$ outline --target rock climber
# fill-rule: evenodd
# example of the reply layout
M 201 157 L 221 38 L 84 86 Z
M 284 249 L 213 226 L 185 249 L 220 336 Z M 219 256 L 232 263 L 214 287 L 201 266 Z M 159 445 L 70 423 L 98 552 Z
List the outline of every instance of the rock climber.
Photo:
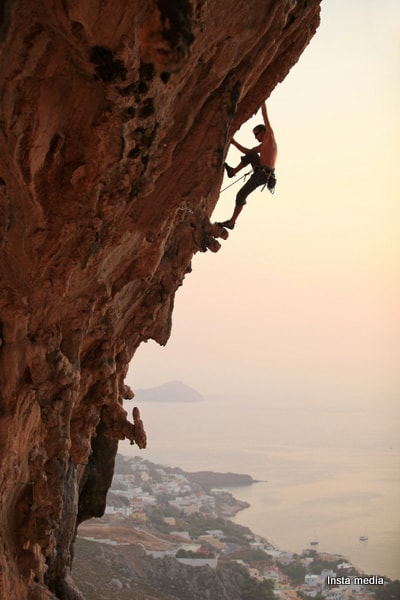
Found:
M 275 184 L 275 179 L 274 170 L 277 157 L 277 145 L 274 134 L 268 119 L 265 101 L 262 106 L 262 113 L 264 124 L 259 124 L 253 129 L 253 133 L 259 144 L 259 145 L 251 149 L 246 148 L 233 139 L 231 143 L 242 152 L 244 153 L 238 166 L 234 168 L 225 163 L 224 166 L 226 170 L 228 177 L 234 177 L 241 169 L 250 164 L 253 169 L 253 173 L 250 178 L 241 188 L 237 193 L 234 211 L 232 217 L 228 220 L 218 223 L 218 225 L 232 230 L 234 228 L 237 218 L 242 210 L 248 196 L 251 193 L 258 187 L 267 184 L 270 191 Z

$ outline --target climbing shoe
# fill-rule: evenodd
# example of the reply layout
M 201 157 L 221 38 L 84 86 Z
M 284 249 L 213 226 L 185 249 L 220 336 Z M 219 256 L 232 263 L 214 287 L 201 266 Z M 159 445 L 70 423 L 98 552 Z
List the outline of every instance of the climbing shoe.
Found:
M 218 225 L 225 228 L 232 230 L 233 230 L 235 225 L 233 222 L 232 224 L 230 220 L 229 220 L 222 222 L 218 222 L 217 225 Z
M 231 178 L 235 176 L 234 169 L 231 167 L 226 163 L 224 163 L 224 165 L 228 178 Z

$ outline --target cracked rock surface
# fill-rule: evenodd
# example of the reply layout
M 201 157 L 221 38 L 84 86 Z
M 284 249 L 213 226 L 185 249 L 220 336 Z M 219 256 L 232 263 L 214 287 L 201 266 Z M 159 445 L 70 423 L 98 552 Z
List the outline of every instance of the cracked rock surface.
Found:
M 72 579 L 71 569 L 76 526 L 83 520 L 103 514 L 119 439 L 128 439 L 142 449 L 146 444 L 146 432 L 138 408 L 131 417 L 123 408 L 123 400 L 134 396 L 124 382 L 130 360 L 141 342 L 153 339 L 164 346 L 170 333 L 175 292 L 191 269 L 191 260 L 195 252 L 216 251 L 228 233 L 210 221 L 223 177 L 223 164 L 233 133 L 249 118 L 294 65 L 319 26 L 319 0 L 253 0 L 250 7 L 248 0 L 150 0 L 146 2 L 115 0 L 5 0 L 0 7 L 0 569 L 0 598 L 16 600 L 82 599 Z

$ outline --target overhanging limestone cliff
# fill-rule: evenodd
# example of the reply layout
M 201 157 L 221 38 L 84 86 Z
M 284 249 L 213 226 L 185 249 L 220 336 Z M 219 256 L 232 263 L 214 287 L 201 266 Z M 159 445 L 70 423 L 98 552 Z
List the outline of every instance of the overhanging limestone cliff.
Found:
M 130 423 L 121 403 L 133 393 L 123 384 L 129 362 L 140 343 L 151 338 L 164 345 L 170 333 L 174 294 L 184 279 L 196 251 L 218 250 L 223 231 L 208 220 L 218 199 L 224 160 L 231 136 L 288 73 L 315 32 L 319 22 L 319 0 L 220 0 L 151 0 L 147 2 L 110 0 L 6 0 L 0 8 L 0 265 L 0 366 L 1 388 L 0 421 L 0 590 L 2 599 L 81 598 L 70 577 L 71 557 L 77 522 L 102 514 L 118 441 L 126 437 L 141 447 L 147 442 L 138 412 Z

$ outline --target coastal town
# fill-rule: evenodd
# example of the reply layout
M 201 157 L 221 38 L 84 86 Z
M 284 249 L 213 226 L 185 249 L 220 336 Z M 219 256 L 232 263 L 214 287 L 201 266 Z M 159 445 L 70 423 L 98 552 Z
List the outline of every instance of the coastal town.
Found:
M 231 599 L 304 600 L 311 598 L 318 600 L 372 600 L 379 597 L 377 590 L 392 584 L 380 576 L 361 573 L 343 556 L 320 553 L 313 547 L 305 549 L 300 555 L 278 548 L 267 540 L 249 530 L 232 522 L 230 518 L 249 505 L 234 498 L 229 491 L 229 485 L 251 484 L 252 480 L 247 476 L 231 474 L 199 473 L 186 473 L 179 469 L 156 465 L 139 457 L 129 458 L 118 454 L 112 486 L 108 494 L 105 516 L 82 524 L 78 531 L 76 563 L 86 543 L 87 555 L 95 555 L 95 544 L 110 547 L 122 555 L 129 550 L 135 553 L 136 564 L 142 564 L 142 573 L 146 571 L 145 564 L 149 560 L 162 579 L 144 582 L 152 589 L 142 598 L 186 598 L 184 590 L 174 590 L 169 571 L 183 568 L 181 580 L 185 581 L 202 573 L 217 576 L 220 571 L 228 574 L 238 584 L 230 593 Z M 119 573 L 117 568 L 109 580 L 102 583 L 103 591 L 107 585 L 115 591 L 120 599 L 125 598 L 124 591 L 131 593 L 125 597 L 135 598 L 131 590 L 140 584 L 133 575 Z M 78 582 L 88 599 L 103 597 L 93 582 L 85 581 L 85 570 L 78 569 Z M 162 588 L 162 595 L 156 596 L 157 586 Z M 202 598 L 191 591 L 191 598 Z M 109 591 L 105 598 L 113 597 Z

